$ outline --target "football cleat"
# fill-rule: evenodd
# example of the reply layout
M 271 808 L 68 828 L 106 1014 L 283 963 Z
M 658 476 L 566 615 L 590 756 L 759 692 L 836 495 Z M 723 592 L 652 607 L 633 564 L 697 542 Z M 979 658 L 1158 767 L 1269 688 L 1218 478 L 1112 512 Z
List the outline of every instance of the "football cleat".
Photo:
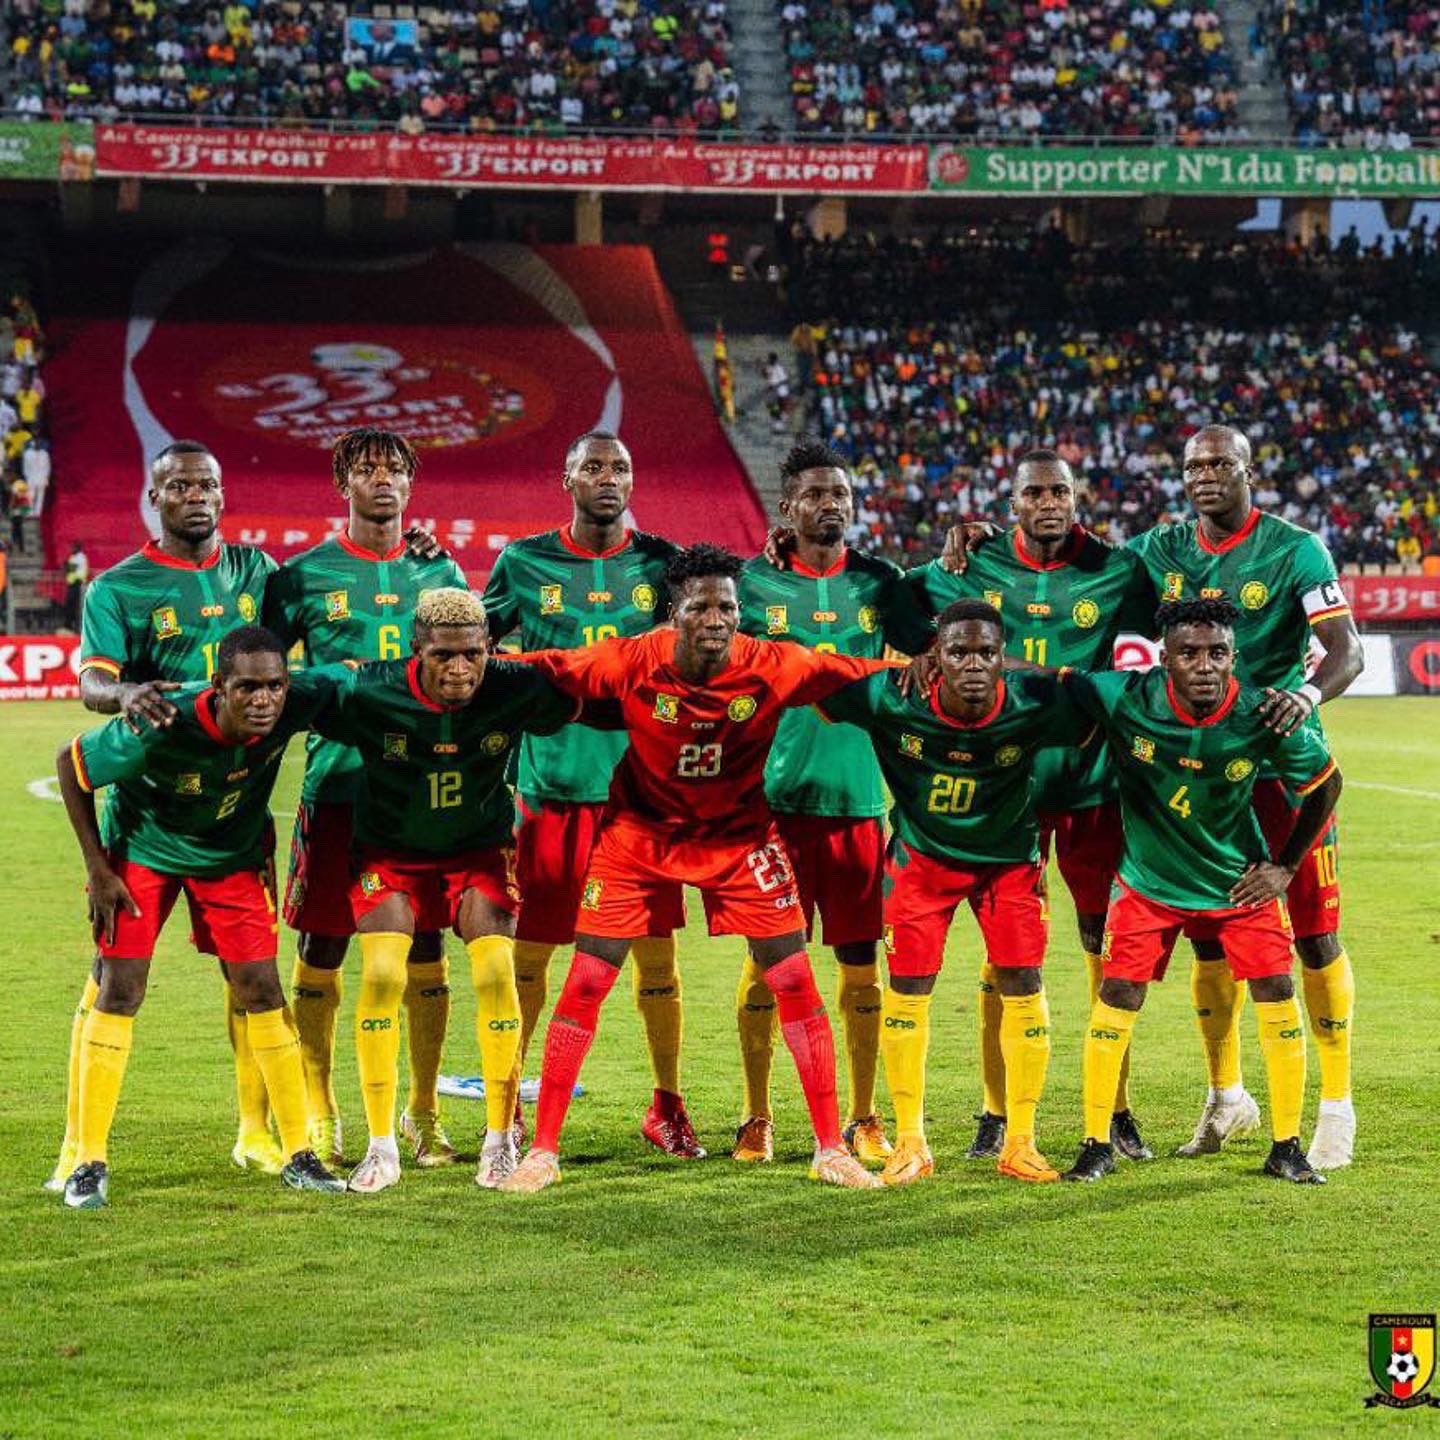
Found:
M 1039 1152 L 1031 1136 L 1008 1135 L 996 1167 L 999 1174 L 1019 1180 L 1034 1183 L 1049 1183 L 1059 1179 L 1059 1174 Z
M 495 1187 L 499 1192 L 510 1194 L 533 1194 L 559 1182 L 562 1177 L 557 1155 L 553 1152 L 541 1150 L 532 1147 L 511 1174 Z
M 76 1167 L 78 1145 L 72 1141 L 63 1144 L 55 1166 L 50 1176 L 42 1185 L 43 1190 L 50 1193 L 60 1194 L 64 1192 L 66 1181 Z
M 378 1149 L 372 1144 L 365 1156 L 352 1172 L 348 1182 L 348 1188 L 356 1193 L 369 1194 L 377 1193 L 398 1183 L 401 1176 L 398 1154 L 385 1150 Z
M 908 1185 L 932 1176 L 934 1172 L 934 1160 L 931 1152 L 923 1137 L 906 1137 L 898 1138 L 881 1174 L 882 1183 L 892 1186 Z
M 842 1132 L 845 1142 L 860 1161 L 867 1164 L 884 1164 L 892 1153 L 892 1147 L 885 1134 L 883 1122 L 878 1115 L 872 1114 L 849 1122 Z
M 1143 1139 L 1132 1111 L 1127 1109 L 1113 1113 L 1110 1128 L 1110 1143 L 1117 1154 L 1131 1161 L 1146 1161 L 1154 1159 L 1154 1152 Z
M 279 1175 L 285 1167 L 285 1157 L 278 1144 L 269 1131 L 259 1131 L 248 1134 L 240 1134 L 231 1153 L 232 1162 L 240 1169 L 256 1168 L 266 1175 Z
M 735 1147 L 732 1152 L 732 1159 L 742 1163 L 767 1163 L 773 1160 L 773 1123 L 769 1115 L 757 1115 L 746 1119 L 737 1130 Z
M 978 1122 L 975 1139 L 966 1153 L 966 1159 L 998 1158 L 1003 1150 L 1006 1132 L 1006 1117 L 987 1112 L 983 1112 L 975 1117 Z
M 707 1151 L 700 1145 L 683 1103 L 678 1096 L 671 1096 L 664 1102 L 652 1103 L 643 1121 L 641 1135 L 650 1143 L 671 1156 L 687 1159 L 704 1159 Z M 665 1092 L 656 1091 L 657 1098 Z
M 102 1208 L 108 1204 L 108 1168 L 105 1162 L 88 1162 L 78 1166 L 66 1180 L 63 1191 L 63 1200 L 66 1207 L 74 1209 Z
M 297 1151 L 281 1170 L 280 1176 L 284 1185 L 291 1189 L 324 1193 L 344 1193 L 347 1188 L 346 1181 L 332 1173 L 312 1150 Z
M 328 1165 L 343 1165 L 344 1161 L 342 1150 L 343 1140 L 340 1116 L 327 1114 L 310 1118 L 308 1134 L 311 1149 Z
M 1322 1112 L 1319 1116 L 1306 1158 L 1311 1167 L 1319 1171 L 1333 1170 L 1352 1164 L 1356 1124 L 1353 1113 L 1345 1115 Z
M 1281 1141 L 1275 1141 L 1264 1164 L 1264 1174 L 1298 1184 L 1318 1185 L 1327 1183 L 1325 1177 L 1312 1167 L 1299 1145 L 1297 1137 Z
M 1216 1153 L 1231 1139 L 1248 1135 L 1258 1129 L 1261 1119 L 1258 1104 L 1247 1091 L 1242 1091 L 1240 1098 L 1234 1102 L 1208 1098 L 1191 1141 L 1177 1148 L 1174 1154 L 1187 1158 Z
M 515 1172 L 519 1163 L 519 1156 L 512 1130 L 508 1129 L 495 1136 L 487 1135 L 483 1145 L 475 1178 L 476 1186 L 487 1189 L 496 1189 Z
M 1074 1165 L 1060 1177 L 1065 1181 L 1084 1182 L 1096 1182 L 1115 1171 L 1114 1149 L 1111 1144 L 1088 1138 L 1084 1141 Z
M 861 1189 L 882 1189 L 882 1182 L 878 1176 L 865 1169 L 851 1153 L 843 1147 L 823 1148 L 817 1146 L 809 1171 L 809 1176 L 812 1180 L 842 1188 Z
M 444 1131 L 437 1113 L 428 1111 L 402 1112 L 399 1127 L 401 1136 L 412 1146 L 415 1162 L 418 1168 L 435 1168 L 455 1163 L 457 1159 L 456 1151 Z
M 527 1136 L 527 1127 L 522 1104 L 517 1093 L 514 1115 L 511 1129 L 517 1152 L 523 1150 Z

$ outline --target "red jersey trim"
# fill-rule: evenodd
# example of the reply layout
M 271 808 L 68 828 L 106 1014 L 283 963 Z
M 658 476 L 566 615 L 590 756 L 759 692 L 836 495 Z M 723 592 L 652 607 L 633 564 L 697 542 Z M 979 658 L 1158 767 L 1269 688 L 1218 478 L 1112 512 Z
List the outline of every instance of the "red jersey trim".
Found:
M 1166 687 L 1167 699 L 1174 715 L 1183 723 L 1192 728 L 1207 728 L 1220 722 L 1232 709 L 1238 696 L 1239 684 L 1232 675 L 1223 701 L 1213 714 L 1203 718 L 1198 718 L 1184 711 L 1179 704 L 1171 681 L 1167 676 Z
M 796 557 L 791 557 L 790 568 L 793 573 L 809 578 L 831 578 L 842 573 L 846 567 L 849 552 L 848 547 L 842 547 L 842 551 L 838 560 L 825 571 L 818 571 L 806 565 Z
M 1336 763 L 1332 758 L 1323 769 L 1312 779 L 1302 786 L 1296 787 L 1294 793 L 1302 797 L 1307 796 L 1322 785 L 1337 769 Z
M 1207 553 L 1217 555 L 1227 553 L 1247 540 L 1260 523 L 1261 513 L 1258 508 L 1252 506 L 1249 516 L 1239 530 L 1222 542 L 1215 544 L 1206 539 L 1201 521 L 1196 520 L 1196 537 L 1199 548 Z
M 1068 541 L 1062 553 L 1055 561 L 1041 562 L 1028 555 L 1023 546 L 1021 529 L 1017 526 L 1012 532 L 1012 543 L 1016 558 L 1029 569 L 1042 572 L 1054 571 L 1070 565 L 1076 557 L 1084 543 L 1085 531 L 1083 527 L 1077 524 L 1072 527 Z
M 155 541 L 149 541 L 143 548 L 141 552 L 144 558 L 154 563 L 165 567 L 189 571 L 199 571 L 211 569 L 218 564 L 221 557 L 222 546 L 218 541 L 214 550 L 205 560 L 198 562 L 187 561 L 170 555 L 163 551 Z
M 558 537 L 563 548 L 580 557 L 588 559 L 608 559 L 620 553 L 631 543 L 633 532 L 627 527 L 624 532 L 624 537 L 618 544 L 602 552 L 595 552 L 584 548 L 575 541 L 571 524 L 565 524 L 558 531 Z
M 951 716 L 944 711 L 939 700 L 940 681 L 936 681 L 931 687 L 929 699 L 932 711 L 941 721 L 950 727 L 965 730 L 974 730 L 986 727 L 996 718 L 1004 704 L 1006 689 L 1003 678 L 998 683 L 995 703 L 989 712 L 978 721 L 966 722 Z
M 96 656 L 83 658 L 78 669 L 82 675 L 86 670 L 95 669 L 102 670 L 118 679 L 124 671 L 120 663 L 103 656 Z
M 358 545 L 350 539 L 348 535 L 343 532 L 336 536 L 337 543 L 348 554 L 356 558 L 378 563 L 394 561 L 404 554 L 406 547 L 404 540 L 383 554 L 372 551 Z
M 82 754 L 80 742 L 81 737 L 77 735 L 72 740 L 70 747 L 70 753 L 78 782 L 85 793 L 93 793 L 95 787 L 90 779 Z

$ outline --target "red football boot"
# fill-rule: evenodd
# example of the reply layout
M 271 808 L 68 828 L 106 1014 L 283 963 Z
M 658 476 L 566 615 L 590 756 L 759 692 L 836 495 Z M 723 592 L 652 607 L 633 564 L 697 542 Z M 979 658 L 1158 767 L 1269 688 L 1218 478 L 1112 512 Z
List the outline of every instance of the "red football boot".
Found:
M 671 1156 L 686 1159 L 703 1159 L 707 1153 L 698 1140 L 680 1096 L 657 1088 L 642 1125 L 641 1135 L 650 1143 Z

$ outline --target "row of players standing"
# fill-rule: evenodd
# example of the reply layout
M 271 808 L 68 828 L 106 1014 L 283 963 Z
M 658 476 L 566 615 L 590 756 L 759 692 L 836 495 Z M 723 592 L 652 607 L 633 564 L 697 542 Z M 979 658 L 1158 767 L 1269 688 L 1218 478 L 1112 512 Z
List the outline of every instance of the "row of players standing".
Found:
M 1359 649 L 1328 560 L 1315 538 L 1251 509 L 1243 436 L 1203 431 L 1187 450 L 1186 479 L 1201 520 L 1147 535 L 1134 552 L 1110 550 L 1074 527 L 1075 490 L 1062 461 L 1038 451 L 1016 471 L 1017 530 L 976 548 L 964 577 L 935 564 L 903 581 L 895 568 L 845 549 L 850 503 L 842 459 L 820 446 L 800 446 L 786 459 L 782 514 L 795 530 L 796 550 L 782 567 L 751 561 L 740 584 L 745 630 L 826 650 L 877 655 L 886 641 L 912 651 L 930 642 L 930 617 L 959 595 L 995 601 L 1028 660 L 1103 668 L 1120 628 L 1148 629 L 1156 598 L 1224 593 L 1240 598 L 1243 678 L 1287 692 L 1266 703 L 1277 728 L 1287 728 L 1350 683 Z M 303 639 L 309 661 L 401 656 L 405 615 L 423 589 L 464 582 L 450 561 L 408 554 L 398 535 L 415 463 L 397 436 L 347 436 L 335 450 L 335 481 L 352 508 L 347 533 L 290 562 L 278 573 L 258 552 L 218 544 L 219 470 L 202 447 L 175 447 L 156 463 L 156 501 L 165 537 L 98 583 L 85 631 L 86 700 L 96 708 L 123 708 L 138 725 L 166 719 L 164 696 L 138 679 L 147 673 L 195 674 L 227 626 L 262 613 L 286 639 Z M 848 1140 L 864 1160 L 885 1159 L 897 1178 L 915 1178 L 930 1162 L 912 1116 L 894 1156 L 874 1115 L 874 1075 L 883 1008 L 875 951 L 881 928 L 881 789 L 865 736 L 800 710 L 784 717 L 765 786 L 807 907 L 817 903 L 836 954 L 851 1085 Z M 507 548 L 485 593 L 492 640 L 518 626 L 525 646 L 585 646 L 652 627 L 673 545 L 625 530 L 632 478 L 625 448 L 610 436 L 585 436 L 567 456 L 564 482 L 575 506 L 570 526 Z M 572 937 L 607 783 L 624 738 L 571 728 L 550 739 L 525 739 L 518 787 L 520 912 L 514 958 L 526 1042 L 541 1010 L 549 953 Z M 339 1156 L 338 1114 L 330 1078 L 341 961 L 352 924 L 349 816 L 359 762 L 313 736 L 285 912 L 301 933 L 294 992 L 315 1146 L 327 1160 Z M 1301 866 L 1291 898 L 1313 890 L 1298 921 L 1307 992 L 1322 1059 L 1322 1116 L 1310 1157 L 1320 1164 L 1345 1163 L 1354 1126 L 1348 1100 L 1349 967 L 1336 939 L 1332 836 Z M 982 981 L 986 1099 L 974 1153 L 999 1153 L 1023 1179 L 1054 1176 L 1033 1151 L 1033 1105 L 1017 1134 L 1014 1031 L 1035 1031 L 1039 958 L 988 932 L 991 962 Z M 1103 914 L 1119 851 L 1119 824 L 1096 763 L 1056 752 L 1041 761 L 1041 806 L 1081 914 L 1081 938 L 1098 988 Z M 410 1017 L 411 1093 L 402 1125 L 422 1163 L 451 1159 L 433 1093 L 449 996 L 438 936 L 417 918 L 409 954 L 365 961 L 360 1009 L 382 975 L 387 1000 L 402 990 Z M 637 944 L 636 990 L 655 1064 L 656 1092 L 645 1135 L 678 1155 L 699 1152 L 679 1095 L 679 987 L 672 932 L 680 916 L 661 905 L 648 908 L 649 938 Z M 1212 1150 L 1259 1119 L 1238 1075 L 1238 994 L 1213 938 L 1200 938 L 1196 985 L 1212 1087 L 1191 1151 Z M 748 1098 L 736 1158 L 769 1158 L 768 1079 L 776 1000 L 751 959 L 738 998 Z M 890 970 L 935 967 L 954 905 L 966 897 L 986 919 L 984 833 L 945 861 L 979 876 L 896 929 Z M 246 1074 L 245 1024 L 233 1024 L 242 1119 L 236 1159 L 278 1169 L 260 1077 Z M 390 1121 L 371 1115 L 372 1146 L 351 1184 L 382 1189 L 399 1175 Z M 1121 1080 L 1109 1137 L 1125 1153 L 1146 1154 Z M 1302 687 L 1301 655 L 1312 627 L 1328 652 L 1310 687 Z M 66 1174 L 81 1145 L 72 1123 L 56 1177 Z M 962 813 L 974 789 L 951 778 L 950 811 Z M 94 1003 L 93 980 L 76 1015 L 74 1051 Z M 1297 807 L 1282 795 L 1271 828 L 1286 829 Z M 479 940 L 465 934 L 480 988 Z M 692 764 L 703 777 L 707 747 L 697 743 Z

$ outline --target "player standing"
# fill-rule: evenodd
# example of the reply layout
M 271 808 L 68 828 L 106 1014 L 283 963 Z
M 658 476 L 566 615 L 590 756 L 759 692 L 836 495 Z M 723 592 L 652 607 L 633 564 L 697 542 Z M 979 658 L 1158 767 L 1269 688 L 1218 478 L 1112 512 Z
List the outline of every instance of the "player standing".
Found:
M 678 547 L 661 538 L 628 529 L 625 520 L 634 483 L 632 459 L 625 445 L 610 432 L 593 431 L 576 438 L 566 454 L 561 484 L 572 500 L 571 521 L 558 529 L 510 543 L 501 553 L 483 595 L 493 643 L 518 628 L 523 649 L 583 649 L 612 637 L 641 635 L 663 620 L 664 568 Z M 516 785 L 517 869 L 522 899 L 516 927 L 515 967 L 523 1020 L 520 1060 L 524 1058 L 545 1000 L 549 961 L 556 947 L 573 943 L 581 891 L 615 765 L 627 747 L 626 736 L 570 726 L 554 736 L 526 736 L 521 745 Z M 679 1092 L 682 1004 L 673 930 L 684 926 L 683 905 L 655 914 L 652 933 L 635 940 L 634 994 L 647 1036 L 655 1089 L 641 1134 L 664 1152 L 684 1158 L 704 1157 Z
M 648 934 L 657 908 L 672 908 L 683 883 L 701 888 L 711 934 L 742 934 L 777 999 L 782 1034 L 796 1062 L 817 1138 L 811 1177 L 848 1188 L 873 1188 L 880 1183 L 845 1150 L 838 1116 L 833 1035 L 811 971 L 793 875 L 764 797 L 764 763 L 784 708 L 814 703 L 845 683 L 883 668 L 879 662 L 773 644 L 739 635 L 738 558 L 714 546 L 699 545 L 674 557 L 666 574 L 675 627 L 574 652 L 549 651 L 533 657 L 570 693 L 587 700 L 618 699 L 632 743 L 614 773 L 608 808 L 583 889 L 574 960 L 548 1027 L 533 1145 L 504 1190 L 529 1194 L 559 1180 L 558 1141 L 574 1084 L 597 1027 L 599 1011 L 636 936 Z
M 275 909 L 266 881 L 272 830 L 268 804 L 286 744 L 332 694 L 333 676 L 302 677 L 292 689 L 280 641 L 259 626 L 234 629 L 217 645 L 213 687 L 195 684 L 174 691 L 170 723 L 133 729 L 122 717 L 77 738 L 56 757 L 61 793 L 87 867 L 90 913 L 100 972 L 98 995 L 80 1030 L 76 1104 L 78 1145 L 74 1168 L 63 1186 L 66 1206 L 93 1209 L 108 1202 L 108 1141 L 156 940 L 182 890 L 187 899 L 197 950 L 217 956 L 244 1016 L 249 1045 L 270 1097 L 281 1135 L 283 1183 L 297 1189 L 336 1191 L 345 1189 L 308 1147 L 308 1121 L 301 1057 L 277 972 Z M 94 790 L 114 786 L 102 819 L 97 821 Z
M 400 659 L 408 649 L 407 633 L 418 597 L 427 590 L 466 585 L 462 570 L 448 556 L 419 557 L 407 549 L 401 529 L 419 460 L 405 438 L 386 430 L 358 429 L 342 434 L 332 451 L 333 484 L 350 509 L 345 531 L 286 561 L 267 586 L 265 623 L 288 644 L 303 643 L 306 664 Z M 313 1147 L 330 1163 L 342 1162 L 342 1134 L 333 1081 L 335 1027 L 341 994 L 341 969 L 354 923 L 349 900 L 352 808 L 360 789 L 362 762 L 356 750 L 312 734 L 294 831 L 284 909 L 287 924 L 298 932 L 291 998 L 304 1057 L 313 1128 Z M 420 1166 L 452 1163 L 455 1154 L 441 1126 L 436 1088 L 449 1009 L 448 970 L 440 934 L 422 928 L 411 946 L 405 991 L 410 1065 L 410 1095 L 400 1124 Z M 361 1051 L 383 1046 L 381 1037 L 369 1031 L 358 1041 Z
M 1149 983 L 1162 977 L 1179 934 L 1219 948 L 1235 981 L 1247 981 L 1254 997 L 1270 1094 L 1274 1140 L 1265 1173 L 1297 1183 L 1324 1183 L 1298 1145 L 1305 1081 L 1305 1040 L 1291 974 L 1293 937 L 1283 897 L 1333 812 L 1342 781 L 1317 727 L 1303 726 L 1282 737 L 1273 727 L 1266 693 L 1235 680 L 1237 607 L 1220 600 L 1165 603 L 1155 618 L 1163 642 L 1161 666 L 1141 672 L 1065 676 L 1067 692 L 1100 723 L 1116 765 L 1125 836 L 1116 893 L 1107 916 L 1104 983 L 1091 1015 L 1084 1056 L 1085 1142 L 1067 1179 L 1097 1181 L 1114 1168 L 1109 1126 L 1118 1072 Z M 1252 793 L 1262 766 L 1284 781 L 1301 801 L 1297 819 L 1282 847 L 1271 853 L 1252 807 Z
M 765 790 L 796 879 L 808 930 L 817 910 L 838 964 L 838 997 L 848 1061 L 849 1095 L 844 1137 L 861 1161 L 882 1162 L 891 1154 L 874 1096 L 882 1001 L 876 953 L 883 926 L 884 797 L 880 776 L 867 736 L 847 724 L 827 725 L 810 709 L 784 713 L 766 766 Z M 932 624 L 919 608 L 896 565 L 848 549 L 844 537 L 854 518 L 853 497 L 844 457 L 821 441 L 796 443 L 783 460 L 779 514 L 794 533 L 778 567 L 763 556 L 747 562 L 740 577 L 741 632 L 754 636 L 795 641 L 816 651 L 880 658 L 888 645 L 911 655 L 927 649 L 935 638 Z M 736 1007 L 745 1085 L 743 1118 L 732 1155 L 739 1161 L 770 1161 L 774 1152 L 769 1083 L 776 1029 L 774 998 L 753 958 L 747 956 L 740 980 Z

